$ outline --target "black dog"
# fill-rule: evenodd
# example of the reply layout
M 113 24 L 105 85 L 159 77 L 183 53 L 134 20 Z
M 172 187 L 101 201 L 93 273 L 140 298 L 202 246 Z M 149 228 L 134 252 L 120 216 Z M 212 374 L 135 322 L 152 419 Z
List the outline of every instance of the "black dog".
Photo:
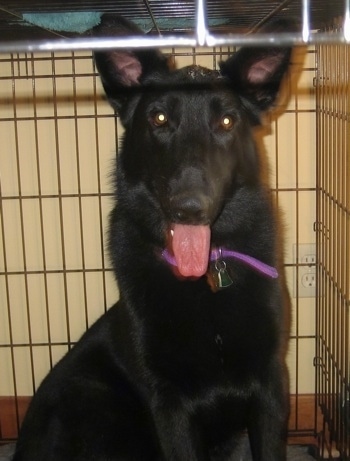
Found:
M 120 301 L 99 320 L 44 380 L 33 400 L 22 427 L 14 461 L 132 461 L 185 461 L 234 460 L 238 437 L 247 429 L 254 461 L 281 461 L 286 459 L 286 429 L 288 413 L 288 383 L 283 355 L 287 336 L 282 282 L 277 273 L 276 226 L 269 195 L 262 183 L 258 156 L 252 133 L 263 112 L 273 104 L 290 61 L 291 49 L 282 47 L 243 48 L 222 64 L 220 72 L 192 66 L 179 70 L 169 70 L 166 58 L 154 50 L 117 50 L 96 52 L 95 58 L 108 99 L 118 112 L 125 127 L 125 135 L 116 170 L 116 205 L 110 220 L 110 252 L 121 295 Z M 104 20 L 100 32 L 109 32 L 125 23 L 112 17 Z M 286 27 L 279 22 L 278 29 Z

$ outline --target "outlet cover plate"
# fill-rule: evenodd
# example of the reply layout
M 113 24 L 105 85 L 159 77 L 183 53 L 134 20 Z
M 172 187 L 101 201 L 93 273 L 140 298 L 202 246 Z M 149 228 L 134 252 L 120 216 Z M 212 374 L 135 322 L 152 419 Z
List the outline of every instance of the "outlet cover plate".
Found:
M 304 297 L 316 297 L 316 244 L 314 243 L 305 244 L 293 245 L 293 261 L 295 265 L 294 269 L 293 286 L 293 296 L 301 298 Z

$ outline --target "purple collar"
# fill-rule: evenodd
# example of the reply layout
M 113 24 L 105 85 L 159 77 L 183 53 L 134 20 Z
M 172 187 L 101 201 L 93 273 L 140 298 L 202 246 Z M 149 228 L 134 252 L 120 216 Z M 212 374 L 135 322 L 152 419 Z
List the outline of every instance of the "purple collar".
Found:
M 268 265 L 261 261 L 251 256 L 238 252 L 231 250 L 229 250 L 222 248 L 211 250 L 210 257 L 211 262 L 219 260 L 223 260 L 226 258 L 232 258 L 240 261 L 250 267 L 254 269 L 264 275 L 271 278 L 277 278 L 278 274 L 277 269 L 273 267 Z M 162 252 L 162 256 L 170 265 L 175 266 L 177 265 L 174 257 L 166 249 Z

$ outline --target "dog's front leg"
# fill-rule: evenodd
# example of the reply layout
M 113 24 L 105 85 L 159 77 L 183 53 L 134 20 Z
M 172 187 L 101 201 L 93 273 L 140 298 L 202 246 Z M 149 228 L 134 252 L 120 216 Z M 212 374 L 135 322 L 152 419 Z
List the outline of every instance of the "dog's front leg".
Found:
M 160 448 L 162 452 L 162 460 L 167 461 L 209 461 L 210 459 L 205 443 L 201 437 L 200 430 L 191 417 L 190 412 L 183 403 L 170 406 L 156 405 L 153 410 L 154 420 Z
M 253 404 L 248 431 L 253 461 L 286 461 L 287 424 L 289 412 L 288 395 L 285 391 L 285 382 L 279 377 L 274 380 L 274 386 L 260 387 Z

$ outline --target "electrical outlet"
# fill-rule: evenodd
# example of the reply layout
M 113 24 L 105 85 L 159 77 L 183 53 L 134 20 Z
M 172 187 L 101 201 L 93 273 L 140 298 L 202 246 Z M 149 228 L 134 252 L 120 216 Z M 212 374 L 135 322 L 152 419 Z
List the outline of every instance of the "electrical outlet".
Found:
M 294 262 L 295 266 L 294 271 L 294 284 L 293 291 L 294 297 L 315 297 L 316 293 L 316 244 L 298 244 L 300 245 L 293 244 L 293 250 Z
M 316 288 L 316 273 L 314 272 L 308 272 L 301 276 L 301 284 L 303 288 Z

